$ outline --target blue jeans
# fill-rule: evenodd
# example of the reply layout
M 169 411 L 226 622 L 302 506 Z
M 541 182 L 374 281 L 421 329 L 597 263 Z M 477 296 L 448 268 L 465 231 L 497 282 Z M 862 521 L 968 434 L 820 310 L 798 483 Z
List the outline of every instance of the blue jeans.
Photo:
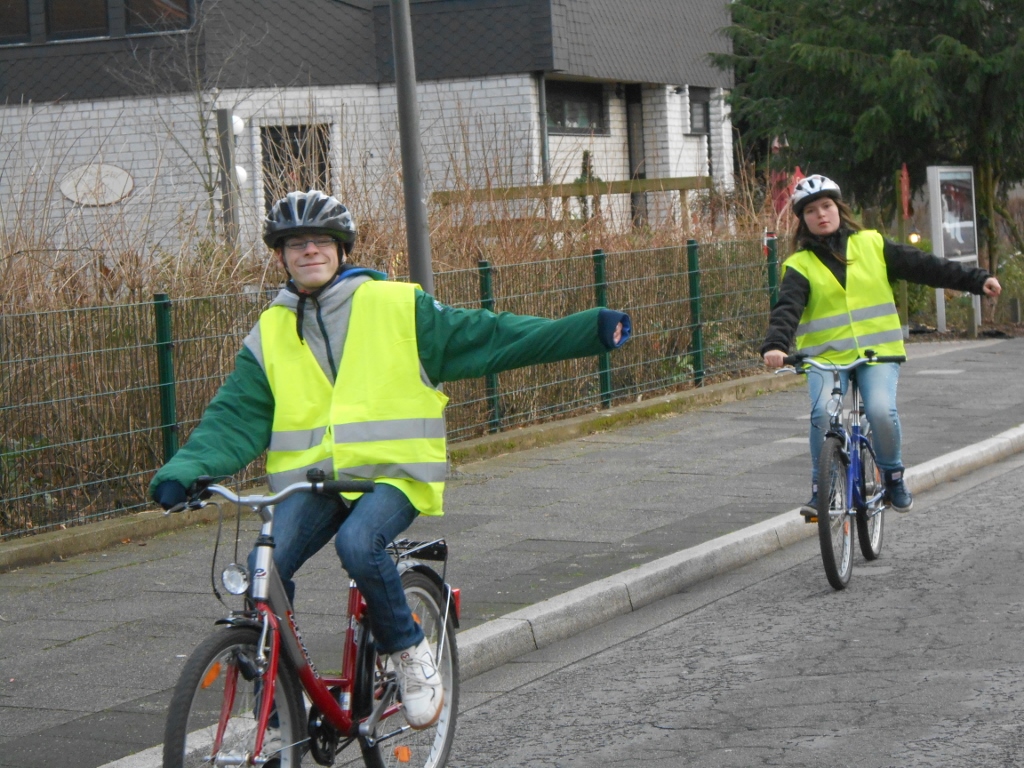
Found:
M 361 495 L 348 510 L 339 500 L 309 492 L 294 494 L 275 508 L 273 535 L 275 543 L 273 559 L 290 599 L 294 599 L 295 587 L 292 578 L 304 562 L 315 554 L 334 537 L 335 547 L 342 564 L 365 598 L 370 625 L 380 651 L 386 653 L 396 652 L 418 644 L 424 636 L 421 628 L 414 620 L 405 597 L 397 567 L 384 548 L 411 525 L 418 513 L 403 493 L 393 486 L 378 483 L 375 492 Z M 248 560 L 251 574 L 255 561 L 254 550 Z
M 896 396 L 900 365 L 895 363 L 881 363 L 870 365 L 863 365 L 856 369 L 856 373 L 862 404 L 871 427 L 872 443 L 875 452 L 877 465 L 883 470 L 893 470 L 902 468 L 901 447 L 901 428 L 896 406 Z M 811 406 L 810 445 L 812 464 L 812 484 L 816 482 L 819 459 L 829 422 L 826 404 L 830 401 L 833 384 L 833 373 L 812 369 L 807 370 L 807 377 Z M 842 372 L 840 376 L 841 388 L 845 396 L 849 383 L 849 372 Z

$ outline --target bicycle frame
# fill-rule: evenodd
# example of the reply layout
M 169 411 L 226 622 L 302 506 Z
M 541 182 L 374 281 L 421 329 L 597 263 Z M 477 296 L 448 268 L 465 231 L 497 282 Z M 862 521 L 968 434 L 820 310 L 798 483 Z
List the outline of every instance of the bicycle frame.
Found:
M 217 623 L 235 626 L 252 626 L 262 631 L 257 660 L 261 673 L 262 692 L 259 715 L 259 726 L 255 752 L 259 753 L 267 723 L 272 713 L 278 665 L 283 652 L 296 672 L 302 686 L 312 703 L 330 724 L 343 736 L 354 738 L 359 730 L 351 709 L 351 693 L 356 672 L 358 640 L 357 632 L 362 631 L 366 606 L 365 599 L 350 580 L 348 602 L 348 620 L 342 656 L 342 668 L 340 676 L 323 676 L 317 670 L 305 646 L 294 611 L 273 561 L 272 507 L 259 511 L 264 521 L 256 546 L 256 558 L 251 587 L 253 610 L 233 614 Z M 213 750 L 214 755 L 219 750 L 231 702 L 225 705 Z M 395 714 L 401 707 L 392 701 L 392 705 L 381 712 L 373 712 L 377 719 Z M 340 692 L 340 702 L 332 693 L 332 688 Z M 232 673 L 237 678 L 237 669 Z
M 874 560 L 880 555 L 883 532 L 885 493 L 870 437 L 869 428 L 864 426 L 864 412 L 858 378 L 864 363 L 904 363 L 905 356 L 876 356 L 872 350 L 865 350 L 863 356 L 846 364 L 823 362 L 806 355 L 786 356 L 783 361 L 793 373 L 809 373 L 811 368 L 831 374 L 833 385 L 825 405 L 828 421 L 814 478 L 816 485 L 812 503 L 799 510 L 808 523 L 817 523 L 823 565 L 830 585 L 839 591 L 847 586 L 852 571 L 854 526 L 857 530 L 857 539 L 865 559 Z M 843 373 L 848 376 L 850 407 L 844 411 Z M 811 385 L 811 391 L 816 403 L 822 402 L 818 385 Z M 815 427 L 812 431 L 812 441 L 819 439 Z
M 869 510 L 872 515 L 877 514 L 879 509 L 872 510 L 870 505 L 879 500 L 883 494 L 880 488 L 873 497 L 867 499 L 863 498 L 860 481 L 861 473 L 861 447 L 865 447 L 873 453 L 873 448 L 862 430 L 860 419 L 862 412 L 860 405 L 859 389 L 855 372 L 851 372 L 849 388 L 850 392 L 851 408 L 844 412 L 840 373 L 839 369 L 831 369 L 833 380 L 832 399 L 828 407 L 830 422 L 826 437 L 833 436 L 839 438 L 843 446 L 842 451 L 847 470 L 846 495 L 844 506 L 848 515 L 853 515 L 859 510 Z M 846 414 L 848 424 L 843 422 Z
M 847 513 L 852 515 L 858 510 L 867 509 L 872 516 L 881 510 L 875 503 L 885 494 L 881 489 L 869 499 L 862 498 L 859 480 L 861 474 L 860 447 L 864 446 L 874 455 L 874 450 L 861 428 L 860 419 L 862 415 L 856 373 L 856 369 L 866 363 L 902 363 L 906 361 L 905 356 L 878 356 L 870 349 L 864 352 L 864 356 L 847 365 L 822 364 L 803 354 L 788 356 L 784 359 L 784 364 L 792 368 L 781 368 L 778 372 L 788 371 L 796 373 L 806 373 L 806 368 L 801 370 L 795 366 L 809 366 L 833 375 L 832 399 L 827 407 L 830 419 L 829 430 L 825 437 L 832 435 L 840 439 L 847 468 L 847 496 L 844 500 Z M 840 374 L 844 371 L 850 371 L 850 391 L 851 403 L 849 424 L 843 424 L 844 409 Z

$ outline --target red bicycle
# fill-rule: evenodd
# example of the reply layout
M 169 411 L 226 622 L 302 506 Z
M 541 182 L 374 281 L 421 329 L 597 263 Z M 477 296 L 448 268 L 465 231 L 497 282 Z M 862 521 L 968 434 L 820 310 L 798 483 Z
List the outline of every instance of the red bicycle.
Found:
M 273 506 L 300 490 L 319 493 L 372 492 L 374 484 L 368 481 L 314 481 L 292 484 L 276 494 L 241 496 L 202 477 L 190 490 L 190 500 L 169 512 L 203 507 L 212 493 L 256 513 L 262 520 L 251 583 L 246 568 L 232 562 L 220 577 L 227 592 L 245 596 L 245 607 L 216 622 L 225 627 L 208 636 L 188 658 L 172 696 L 165 730 L 163 764 L 165 768 L 200 766 L 268 766 L 272 768 L 297 768 L 308 753 L 317 764 L 330 766 L 343 749 L 357 741 L 366 767 L 409 766 L 440 768 L 446 763 L 454 737 L 459 691 L 459 667 L 455 633 L 459 620 L 460 594 L 423 560 L 447 563 L 448 547 L 443 539 L 427 542 L 397 541 L 388 546 L 398 565 L 409 606 L 432 646 L 444 688 L 444 705 L 436 725 L 423 730 L 411 730 L 402 716 L 398 683 L 389 655 L 378 653 L 366 619 L 364 598 L 352 581 L 348 593 L 348 618 L 340 675 L 321 674 L 314 665 L 303 642 L 294 611 L 273 561 Z

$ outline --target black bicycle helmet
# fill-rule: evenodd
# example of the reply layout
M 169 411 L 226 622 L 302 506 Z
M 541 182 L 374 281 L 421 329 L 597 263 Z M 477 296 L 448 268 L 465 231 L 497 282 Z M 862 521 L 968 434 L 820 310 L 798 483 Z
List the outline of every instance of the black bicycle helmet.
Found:
M 809 203 L 822 197 L 829 197 L 838 202 L 842 199 L 840 187 L 832 180 L 819 174 L 815 174 L 800 180 L 795 186 L 791 198 L 791 204 L 793 212 L 797 217 L 801 216 L 803 208 Z
M 318 190 L 311 190 L 307 192 L 292 191 L 274 204 L 264 223 L 263 240 L 268 247 L 276 249 L 283 238 L 297 234 L 326 234 L 336 238 L 346 254 L 350 253 L 354 244 L 356 233 L 353 217 L 346 207 L 337 199 Z

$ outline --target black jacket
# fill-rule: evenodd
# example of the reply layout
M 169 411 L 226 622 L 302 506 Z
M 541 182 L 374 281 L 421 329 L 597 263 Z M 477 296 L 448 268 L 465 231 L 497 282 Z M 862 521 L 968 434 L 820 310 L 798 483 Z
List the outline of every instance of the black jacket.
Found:
M 883 254 L 890 282 L 901 279 L 938 288 L 947 288 L 982 295 L 984 283 L 991 276 L 985 269 L 964 266 L 962 263 L 940 258 L 908 245 L 900 245 L 885 238 Z M 761 356 L 772 350 L 790 352 L 799 322 L 811 291 L 811 286 L 807 279 L 795 269 L 786 270 L 780 289 L 779 299 L 771 311 L 768 331 L 760 350 Z M 845 289 L 846 265 L 834 256 L 832 248 L 845 255 L 846 243 L 852 231 L 844 229 L 829 239 L 806 243 L 808 247 L 834 275 Z

